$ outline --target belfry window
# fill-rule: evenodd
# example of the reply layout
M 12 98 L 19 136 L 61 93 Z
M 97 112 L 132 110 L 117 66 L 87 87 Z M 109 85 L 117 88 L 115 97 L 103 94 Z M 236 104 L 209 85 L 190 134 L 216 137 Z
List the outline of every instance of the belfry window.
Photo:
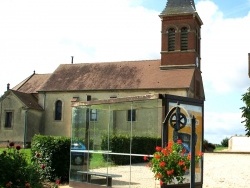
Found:
M 174 28 L 170 28 L 169 30 L 168 28 L 168 51 L 174 51 L 175 49 L 175 29 Z
M 183 27 L 181 30 L 181 51 L 189 50 L 188 49 L 188 31 L 187 27 Z
M 55 120 L 61 120 L 62 118 L 62 101 L 61 100 L 57 100 L 55 104 Z
M 200 32 L 197 28 L 196 33 L 196 50 L 199 55 L 200 53 Z

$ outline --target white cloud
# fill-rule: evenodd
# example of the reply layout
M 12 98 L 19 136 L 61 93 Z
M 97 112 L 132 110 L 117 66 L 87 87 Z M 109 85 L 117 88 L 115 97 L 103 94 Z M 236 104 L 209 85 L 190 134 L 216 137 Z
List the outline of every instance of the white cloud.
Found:
M 244 124 L 240 124 L 243 119 L 241 117 L 241 111 L 239 111 L 235 113 L 230 113 L 226 112 L 222 113 L 214 112 L 206 112 L 204 120 L 205 123 L 204 128 L 204 138 L 210 142 L 219 144 L 223 139 L 227 137 L 230 138 L 231 136 L 238 135 L 245 135 L 245 129 Z
M 209 1 L 200 1 L 197 5 L 197 9 L 204 23 L 202 27 L 202 63 L 203 79 L 207 82 L 207 86 L 214 90 L 214 92 L 227 93 L 235 90 L 236 89 L 242 92 L 245 88 L 249 86 L 248 69 L 248 52 L 249 54 L 250 29 L 249 25 L 250 21 L 250 15 L 242 18 L 224 18 L 223 14 L 213 2 Z
M 160 19 L 158 16 L 158 12 L 144 8 L 140 6 L 140 0 L 135 1 L 129 0 L 107 0 L 103 1 L 97 0 L 86 1 L 78 0 L 71 1 L 65 0 L 45 0 L 41 1 L 33 0 L 26 0 L 20 1 L 15 0 L 11 1 L 0 1 L 0 22 L 1 26 L 0 37 L 0 46 L 1 52 L 0 57 L 3 67 L 0 74 L 1 78 L 0 93 L 4 91 L 8 82 L 12 87 L 31 74 L 35 69 L 37 73 L 46 73 L 53 72 L 58 65 L 62 63 L 70 63 L 72 55 L 76 63 L 87 62 L 145 59 L 160 58 Z
M 250 21 L 250 14 L 244 17 L 234 18 L 225 18 L 224 13 L 220 11 L 219 7 L 211 1 L 207 0 L 205 1 L 199 1 L 197 4 L 197 10 L 204 24 L 202 27 L 202 65 L 203 79 L 205 87 L 205 91 L 207 98 L 204 105 L 209 108 L 205 109 L 205 118 L 204 122 L 205 126 L 205 139 L 214 143 L 219 143 L 226 137 L 230 137 L 236 134 L 245 135 L 245 128 L 241 121 L 241 113 L 238 108 L 243 105 L 240 96 L 245 93 L 250 84 L 248 76 L 248 58 L 250 35 L 249 37 L 250 29 L 249 25 Z

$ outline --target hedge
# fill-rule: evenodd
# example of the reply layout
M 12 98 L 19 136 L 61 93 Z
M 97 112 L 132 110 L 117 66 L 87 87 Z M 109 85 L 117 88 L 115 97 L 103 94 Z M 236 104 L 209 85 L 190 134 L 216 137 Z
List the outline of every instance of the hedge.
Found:
M 160 146 L 161 144 L 161 138 L 149 137 L 145 137 L 133 136 L 131 139 L 130 135 L 116 135 L 109 137 L 106 135 L 102 137 L 102 141 L 101 148 L 103 150 L 109 150 L 115 153 L 130 153 L 130 142 L 132 143 L 131 146 L 131 153 L 134 154 L 152 155 L 155 151 L 155 147 L 156 145 Z M 128 155 L 109 155 L 111 161 L 118 165 L 123 165 L 130 164 L 130 156 Z M 136 156 L 132 156 L 131 159 L 131 163 L 139 163 L 144 162 L 144 160 L 142 156 L 140 157 Z M 107 156 L 103 157 L 107 160 Z M 108 141 L 109 139 L 109 143 L 108 145 Z
M 41 170 L 42 178 L 50 181 L 54 181 L 58 179 L 63 182 L 68 182 L 69 178 L 70 155 L 70 148 L 71 142 L 70 138 L 66 137 L 46 136 L 39 135 L 35 135 L 32 140 L 31 149 L 32 157 L 32 161 L 34 162 L 41 167 Z

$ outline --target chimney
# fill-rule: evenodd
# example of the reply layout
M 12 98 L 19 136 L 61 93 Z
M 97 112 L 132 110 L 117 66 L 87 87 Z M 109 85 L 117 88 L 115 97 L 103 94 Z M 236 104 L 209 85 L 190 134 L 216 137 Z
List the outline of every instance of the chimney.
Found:
M 7 92 L 10 88 L 10 84 L 8 82 L 7 87 Z

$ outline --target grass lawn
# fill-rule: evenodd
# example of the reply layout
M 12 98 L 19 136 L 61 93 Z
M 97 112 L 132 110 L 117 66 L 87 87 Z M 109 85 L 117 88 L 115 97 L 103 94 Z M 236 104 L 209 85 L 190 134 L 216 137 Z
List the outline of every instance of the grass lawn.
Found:
M 111 164 L 112 163 L 107 163 L 104 159 L 102 154 L 100 153 L 93 153 L 92 156 L 90 164 L 90 168 L 92 169 L 96 168 L 107 167 L 107 165 L 110 166 Z
M 228 147 L 216 146 L 215 150 L 213 151 L 217 152 L 224 151 L 222 150 L 228 149 Z
M 31 149 L 22 149 L 21 148 L 20 153 L 23 153 L 26 157 L 28 163 L 30 163 L 31 159 Z M 2 153 L 3 151 L 7 151 L 10 149 L 8 148 L 0 148 L 0 153 Z
M 90 168 L 97 168 L 106 167 L 106 166 L 111 164 L 105 161 L 104 160 L 102 154 L 98 153 L 93 153 L 92 156 L 90 166 Z M 31 150 L 30 148 L 28 149 L 22 149 L 19 151 L 25 155 L 28 162 L 29 164 L 31 161 Z M 0 148 L 0 154 L 4 151 L 6 151 L 10 148 Z

